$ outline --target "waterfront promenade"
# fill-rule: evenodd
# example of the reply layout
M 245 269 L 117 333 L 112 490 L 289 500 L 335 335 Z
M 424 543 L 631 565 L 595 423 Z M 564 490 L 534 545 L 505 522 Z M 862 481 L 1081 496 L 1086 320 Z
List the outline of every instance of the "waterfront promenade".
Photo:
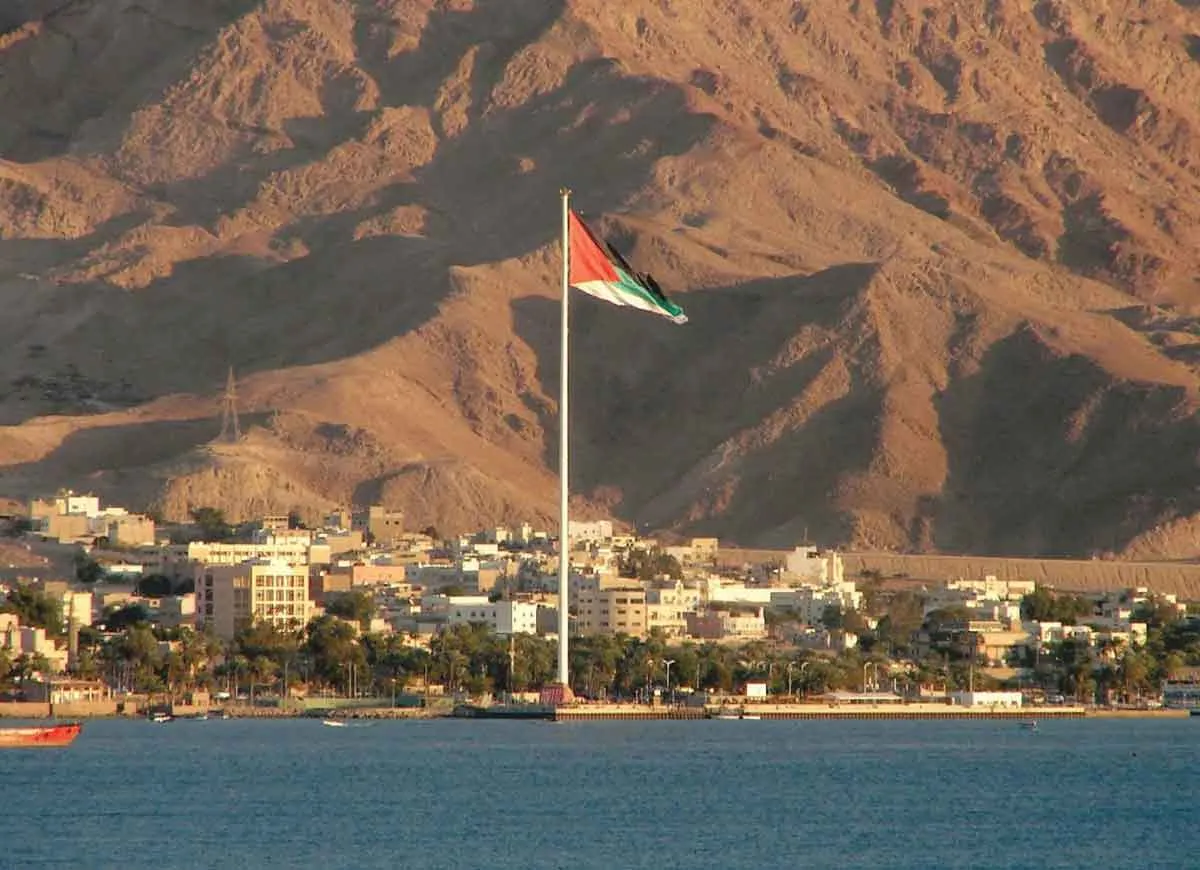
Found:
M 1013 720 L 1095 718 L 1187 719 L 1189 711 L 1173 709 L 1136 709 L 1072 706 L 1030 706 L 1017 708 L 967 707 L 936 703 L 872 704 L 817 702 L 773 703 L 731 702 L 704 706 L 582 703 L 544 709 L 544 718 L 560 721 L 679 720 L 701 720 L 745 714 L 748 718 L 809 720 L 824 719 L 937 720 L 1008 719 Z M 235 704 L 207 708 L 175 707 L 174 714 L 182 719 L 206 712 L 211 715 L 261 719 L 320 718 L 389 720 L 446 718 L 455 715 L 453 705 L 445 703 L 429 707 L 362 706 L 337 709 L 303 709 Z M 37 719 L 142 718 L 147 712 L 141 708 L 129 708 L 118 712 L 114 705 L 59 705 L 53 708 L 46 703 L 0 703 L 0 719 Z
M 816 719 L 900 719 L 904 720 L 979 719 L 1012 719 L 1081 718 L 1092 713 L 1084 707 L 1065 706 L 1018 708 L 965 707 L 934 703 L 893 704 L 754 703 L 714 705 L 703 707 L 628 705 L 585 704 L 555 708 L 553 718 L 557 721 L 650 720 L 707 719 L 723 714 L 727 717 L 742 714 L 750 718 L 811 720 Z

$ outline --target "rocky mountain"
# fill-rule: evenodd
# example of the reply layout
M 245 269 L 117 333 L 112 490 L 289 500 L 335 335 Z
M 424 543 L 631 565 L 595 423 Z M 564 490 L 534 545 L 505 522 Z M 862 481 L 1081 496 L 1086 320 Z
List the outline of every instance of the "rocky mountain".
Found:
M 10 0 L 0 20 L 0 491 L 16 497 L 68 484 L 179 516 L 190 506 L 217 504 L 233 515 L 381 500 L 445 530 L 525 517 L 552 525 L 556 493 L 559 188 L 572 187 L 576 209 L 682 303 L 692 321 L 685 327 L 581 297 L 573 309 L 573 486 L 582 512 L 607 512 L 639 527 L 718 535 L 752 546 L 788 546 L 806 537 L 831 544 L 952 552 L 1200 557 L 1200 7 L 1192 0 L 848 0 L 838 3 L 711 0 Z M 230 366 L 237 375 L 240 439 L 222 439 L 221 397 Z

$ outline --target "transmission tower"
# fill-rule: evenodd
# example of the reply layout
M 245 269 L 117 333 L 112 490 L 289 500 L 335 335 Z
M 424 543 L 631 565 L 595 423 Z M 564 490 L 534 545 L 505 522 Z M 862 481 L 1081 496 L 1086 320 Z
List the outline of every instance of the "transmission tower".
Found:
M 225 388 L 221 402 L 222 420 L 219 441 L 229 443 L 233 443 L 239 441 L 241 437 L 237 406 L 236 383 L 232 366 L 230 367 Z

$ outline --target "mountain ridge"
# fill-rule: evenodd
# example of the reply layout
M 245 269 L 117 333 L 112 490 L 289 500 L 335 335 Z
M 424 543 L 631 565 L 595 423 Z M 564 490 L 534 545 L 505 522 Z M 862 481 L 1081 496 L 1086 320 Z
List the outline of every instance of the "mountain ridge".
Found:
M 338 503 L 380 499 L 444 530 L 523 520 L 555 522 L 558 188 L 571 185 L 577 210 L 683 304 L 692 322 L 682 329 L 582 299 L 573 309 L 573 490 L 582 517 L 609 512 L 637 527 L 719 535 L 749 545 L 785 546 L 809 534 L 830 543 L 924 551 L 1199 556 L 1200 207 L 1197 13 L 1171 0 L 970 4 L 888 0 L 839 8 L 734 0 L 710 4 L 573 2 L 232 0 L 198 8 L 181 0 L 25 2 L 0 20 L 0 297 L 10 314 L 0 326 L 7 384 L 0 385 L 0 491 L 21 496 L 68 484 L 178 514 L 214 503 L 236 518 L 269 508 L 315 514 Z M 218 445 L 220 389 L 230 365 L 237 371 L 244 440 Z

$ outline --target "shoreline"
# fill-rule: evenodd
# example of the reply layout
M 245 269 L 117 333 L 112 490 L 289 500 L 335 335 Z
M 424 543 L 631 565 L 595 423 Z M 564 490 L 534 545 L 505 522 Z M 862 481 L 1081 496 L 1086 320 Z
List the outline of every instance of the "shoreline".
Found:
M 239 706 L 200 708 L 175 708 L 174 718 L 185 721 L 206 714 L 211 719 L 303 719 L 364 720 L 422 720 L 444 718 L 471 719 L 537 719 L 559 721 L 701 721 L 738 714 L 764 720 L 990 720 L 1117 719 L 1172 720 L 1190 718 L 1188 709 L 1124 709 L 1069 707 L 1033 707 L 1005 709 L 955 707 L 942 704 L 855 705 L 851 704 L 759 704 L 695 707 L 674 707 L 633 704 L 580 704 L 553 708 L 534 705 L 440 705 L 436 707 L 368 707 L 347 709 L 323 708 L 305 710 Z M 44 720 L 147 719 L 145 710 L 127 712 L 108 709 L 81 709 L 81 705 L 65 705 L 51 710 L 50 705 L 10 703 L 0 706 L 0 721 L 8 719 Z

